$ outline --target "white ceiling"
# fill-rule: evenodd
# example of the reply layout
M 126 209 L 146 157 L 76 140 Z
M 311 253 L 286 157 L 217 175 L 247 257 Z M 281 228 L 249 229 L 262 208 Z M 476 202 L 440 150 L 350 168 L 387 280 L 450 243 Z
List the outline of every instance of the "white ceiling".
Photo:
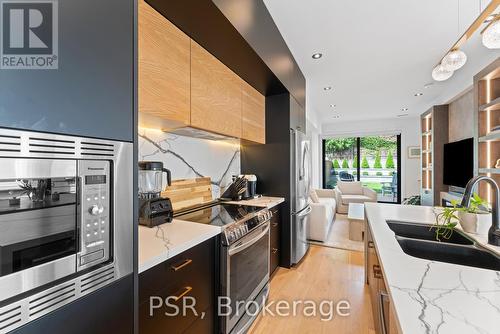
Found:
M 346 121 L 391 118 L 403 113 L 401 108 L 407 108 L 410 115 L 419 115 L 433 105 L 445 103 L 472 85 L 472 76 L 500 55 L 500 50 L 489 50 L 482 46 L 478 32 L 463 49 L 468 56 L 468 63 L 450 79 L 442 83 L 434 82 L 431 88 L 425 89 L 423 85 L 433 82 L 431 72 L 433 67 L 479 14 L 481 5 L 483 10 L 489 1 L 481 0 L 372 0 L 356 1 L 323 0 L 263 0 L 307 79 L 308 113 L 313 111 L 321 124 Z M 320 51 L 324 56 L 318 60 L 313 60 L 310 55 Z M 331 86 L 333 90 L 323 91 L 324 86 Z M 417 92 L 423 92 L 424 96 L 414 97 Z M 336 104 L 334 109 L 329 104 Z M 341 116 L 337 120 L 334 115 Z

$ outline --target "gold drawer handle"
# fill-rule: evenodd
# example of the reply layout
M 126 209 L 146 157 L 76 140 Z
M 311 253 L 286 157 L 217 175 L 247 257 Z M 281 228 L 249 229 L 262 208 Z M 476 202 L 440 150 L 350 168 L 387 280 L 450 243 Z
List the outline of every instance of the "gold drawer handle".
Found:
M 272 248 L 272 253 L 275 254 L 279 251 L 278 250 L 277 248 Z
M 373 273 L 374 277 L 378 279 L 382 279 L 383 277 L 381 267 L 378 265 L 373 265 Z
M 368 241 L 368 248 L 374 248 L 374 242 L 372 241 Z
M 186 260 L 181 263 L 181 264 L 176 266 L 174 265 L 171 266 L 171 267 L 174 272 L 178 271 L 183 268 L 192 263 L 192 260 L 190 259 L 186 259 Z
M 175 297 L 174 301 L 176 302 L 178 301 L 186 295 L 191 291 L 193 290 L 193 288 L 189 286 L 187 286 L 182 293 Z

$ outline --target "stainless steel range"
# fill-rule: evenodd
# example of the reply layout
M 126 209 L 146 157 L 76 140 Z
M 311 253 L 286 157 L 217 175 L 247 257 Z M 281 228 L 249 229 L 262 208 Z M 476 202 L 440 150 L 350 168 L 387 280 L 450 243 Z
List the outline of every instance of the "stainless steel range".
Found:
M 228 314 L 221 317 L 221 329 L 223 333 L 244 333 L 257 317 L 250 314 L 258 314 L 257 310 L 252 309 L 248 314 L 244 311 L 249 302 L 256 302 L 260 309 L 264 305 L 267 299 L 269 288 L 270 221 L 272 214 L 267 208 L 241 205 L 215 203 L 208 206 L 196 208 L 174 217 L 177 219 L 220 226 L 223 228 L 221 242 L 221 288 L 219 302 L 222 306 L 230 305 L 230 309 L 226 307 L 222 307 L 222 311 Z
M 133 198 L 132 180 L 133 152 L 131 143 L 22 131 L 0 129 L 0 333 L 7 332 L 100 288 L 132 272 Z

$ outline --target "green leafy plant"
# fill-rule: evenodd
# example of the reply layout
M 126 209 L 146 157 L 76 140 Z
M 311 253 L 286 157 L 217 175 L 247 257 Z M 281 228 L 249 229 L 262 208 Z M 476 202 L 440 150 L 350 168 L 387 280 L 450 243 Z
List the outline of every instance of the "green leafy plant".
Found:
M 347 159 L 344 159 L 342 163 L 342 168 L 348 169 L 349 167 L 349 165 Z
M 435 236 L 437 241 L 442 241 L 442 239 L 450 239 L 453 233 L 454 229 L 460 220 L 457 214 L 459 208 L 456 203 L 452 203 L 453 207 L 444 207 L 441 211 L 436 213 L 436 219 L 434 225 L 431 226 L 430 230 L 435 230 Z
M 389 169 L 395 168 L 395 166 L 393 156 L 391 151 L 389 151 L 386 161 L 386 168 Z
M 377 173 L 376 171 L 376 176 L 383 176 L 383 173 L 379 171 Z
M 370 168 L 369 162 L 368 161 L 366 157 L 367 156 L 364 156 L 361 163 L 361 168 Z
M 463 208 L 464 210 L 462 211 L 465 211 L 469 213 L 482 214 L 489 213 L 490 207 L 488 202 L 480 197 L 477 193 L 474 193 L 470 201 L 470 204 L 468 208 Z
M 377 152 L 374 163 L 374 168 L 381 169 L 382 167 L 381 159 L 381 155 L 380 152 Z
M 421 196 L 419 195 L 415 195 L 404 199 L 402 204 L 407 205 L 421 205 Z
M 454 228 L 461 220 L 457 212 L 465 212 L 475 214 L 484 214 L 489 213 L 489 205 L 487 201 L 483 199 L 476 193 L 474 193 L 471 199 L 468 207 L 461 207 L 459 202 L 455 200 L 451 201 L 452 207 L 445 207 L 440 210 L 440 212 L 436 212 L 436 219 L 435 224 L 431 226 L 431 230 L 435 228 L 436 240 L 441 241 L 441 239 L 448 239 L 452 236 Z
M 337 159 L 336 158 L 333 162 L 332 166 L 334 166 L 332 167 L 336 169 L 340 168 L 340 165 Z
M 357 156 L 354 156 L 353 162 L 352 164 L 352 168 L 357 168 L 358 166 L 357 160 Z
M 363 176 L 368 176 L 369 174 L 369 172 L 365 171 L 363 172 L 362 173 Z

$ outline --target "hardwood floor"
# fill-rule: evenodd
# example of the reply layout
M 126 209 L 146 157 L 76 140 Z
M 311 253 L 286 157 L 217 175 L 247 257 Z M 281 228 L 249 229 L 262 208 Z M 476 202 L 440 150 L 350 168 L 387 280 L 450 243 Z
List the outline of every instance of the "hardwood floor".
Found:
M 331 300 L 336 303 L 343 299 L 350 303 L 350 315 L 345 317 L 335 314 L 331 321 L 322 321 L 319 313 L 314 317 L 305 317 L 301 311 L 295 317 L 291 316 L 285 317 L 265 315 L 261 314 L 249 331 L 250 334 L 271 333 L 311 333 L 318 334 L 322 333 L 371 334 L 375 333 L 368 290 L 364 283 L 364 274 L 363 253 L 330 248 L 312 245 L 306 257 L 298 267 L 291 269 L 279 268 L 271 280 L 271 290 L 268 302 L 283 300 L 290 302 L 297 300 L 312 300 L 318 302 L 325 300 Z

